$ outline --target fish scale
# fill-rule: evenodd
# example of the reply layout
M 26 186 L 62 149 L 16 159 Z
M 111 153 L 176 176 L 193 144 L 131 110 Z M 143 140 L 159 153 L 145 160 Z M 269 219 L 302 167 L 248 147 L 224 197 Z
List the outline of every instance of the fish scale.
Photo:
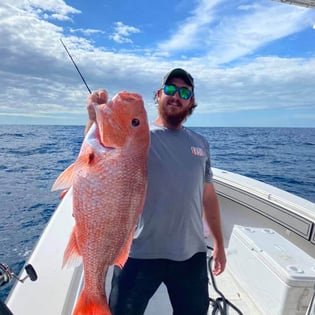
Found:
M 111 315 L 107 302 L 105 291 L 105 277 L 109 266 L 115 264 L 122 266 L 127 258 L 135 226 L 143 207 L 147 184 L 147 163 L 150 138 L 146 112 L 140 95 L 123 91 L 119 93 L 108 103 L 95 107 L 96 115 L 96 122 L 85 137 L 77 160 L 60 175 L 53 186 L 52 190 L 64 189 L 73 185 L 73 213 L 75 220 L 75 225 L 64 255 L 64 264 L 74 262 L 77 256 L 81 256 L 83 261 L 84 279 L 84 286 L 74 310 L 73 315 L 89 314 L 100 315 Z

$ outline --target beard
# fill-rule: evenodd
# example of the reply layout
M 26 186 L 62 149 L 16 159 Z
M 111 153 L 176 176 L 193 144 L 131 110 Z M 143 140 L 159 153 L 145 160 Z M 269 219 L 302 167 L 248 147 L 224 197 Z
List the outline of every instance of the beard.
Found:
M 187 118 L 190 114 L 190 107 L 183 109 L 179 112 L 175 113 L 170 113 L 167 108 L 167 104 L 166 106 L 159 106 L 159 111 L 162 118 L 166 123 L 174 128 L 178 128 Z

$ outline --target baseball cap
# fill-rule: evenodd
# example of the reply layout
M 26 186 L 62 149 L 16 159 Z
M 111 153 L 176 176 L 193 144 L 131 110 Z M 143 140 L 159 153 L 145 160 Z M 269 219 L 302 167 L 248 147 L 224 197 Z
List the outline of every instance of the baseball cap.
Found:
M 162 81 L 162 85 L 163 85 L 167 84 L 169 80 L 175 77 L 177 77 L 183 79 L 188 85 L 192 87 L 193 91 L 194 89 L 194 80 L 193 78 L 188 72 L 181 68 L 175 68 L 167 73 L 164 77 Z

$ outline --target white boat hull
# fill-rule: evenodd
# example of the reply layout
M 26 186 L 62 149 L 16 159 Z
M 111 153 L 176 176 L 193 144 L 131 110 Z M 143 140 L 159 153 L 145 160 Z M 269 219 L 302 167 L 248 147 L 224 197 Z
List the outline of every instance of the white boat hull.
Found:
M 230 254 L 229 249 L 230 241 L 233 234 L 233 229 L 236 225 L 255 228 L 265 228 L 272 229 L 315 260 L 315 204 L 271 186 L 243 176 L 217 169 L 214 169 L 216 190 L 218 194 L 222 216 L 223 227 L 228 263 Z M 28 262 L 35 267 L 39 279 L 35 282 L 27 281 L 23 284 L 17 283 L 7 299 L 7 305 L 12 311 L 14 315 L 36 314 L 55 315 L 70 315 L 82 284 L 82 271 L 81 267 L 66 269 L 61 269 L 64 250 L 68 241 L 74 222 L 72 215 L 72 194 L 70 190 L 59 205 L 43 233 Z M 247 315 L 264 314 L 271 315 L 271 313 L 264 313 L 256 304 L 251 297 L 246 286 L 241 287 L 241 281 L 236 279 L 231 273 L 229 266 L 222 276 L 217 276 L 217 285 L 224 294 Z M 145 315 L 172 314 L 171 308 L 165 287 L 161 286 L 158 292 L 152 299 L 146 311 Z M 217 293 L 213 291 L 213 284 L 210 284 L 211 297 L 215 297 Z M 110 286 L 110 271 L 106 281 L 107 291 Z M 230 309 L 230 314 L 237 314 L 234 310 Z M 211 246 L 211 239 L 207 240 Z

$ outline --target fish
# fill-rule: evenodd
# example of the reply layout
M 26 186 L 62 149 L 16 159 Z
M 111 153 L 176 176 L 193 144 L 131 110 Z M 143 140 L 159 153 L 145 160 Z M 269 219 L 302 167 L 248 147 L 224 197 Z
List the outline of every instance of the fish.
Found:
M 105 289 L 105 278 L 110 265 L 117 265 L 122 267 L 127 260 L 136 225 L 143 208 L 147 187 L 147 170 L 150 135 L 146 111 L 140 94 L 124 91 L 120 91 L 108 102 L 101 105 L 95 105 L 96 120 L 83 140 L 79 154 L 75 162 L 59 175 L 52 187 L 52 191 L 63 189 L 67 189 L 72 186 L 74 226 L 67 246 L 64 253 L 63 266 L 72 266 L 78 258 L 82 258 L 84 277 L 84 285 L 74 309 L 73 315 L 107 315 L 111 314 L 108 304 Z

